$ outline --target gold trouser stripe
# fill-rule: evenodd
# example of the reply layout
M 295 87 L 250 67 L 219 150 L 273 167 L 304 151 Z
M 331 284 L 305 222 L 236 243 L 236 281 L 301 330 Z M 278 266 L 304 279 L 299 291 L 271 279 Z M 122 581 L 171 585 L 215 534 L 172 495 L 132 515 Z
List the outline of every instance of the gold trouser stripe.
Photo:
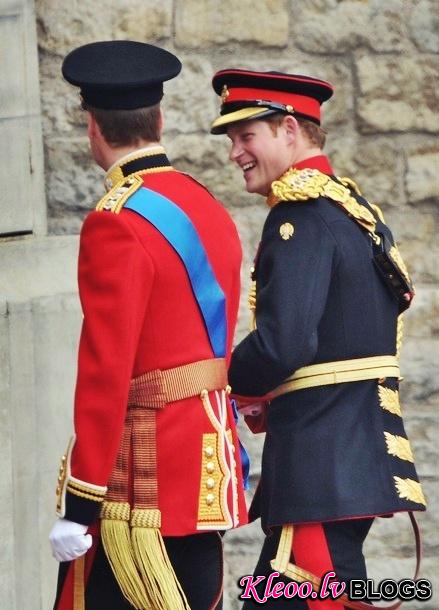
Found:
M 227 385 L 227 370 L 225 358 L 215 358 L 196 362 L 165 370 L 155 370 L 141 375 L 132 380 L 129 395 L 129 405 L 151 408 L 162 408 L 164 404 L 199 395 L 205 389 L 209 391 L 225 389 Z
M 299 369 L 269 395 L 275 397 L 285 393 L 302 389 L 326 385 L 331 385 L 349 382 L 383 378 L 388 377 L 394 377 L 399 378 L 400 374 L 399 365 L 396 356 L 376 356 L 370 357 L 339 361 L 324 363 L 303 367 Z
M 271 563 L 273 570 L 284 573 L 287 568 L 290 561 L 292 551 L 292 547 L 294 531 L 294 527 L 291 523 L 283 526 L 279 543 L 277 551 L 276 557 Z
M 318 590 L 320 583 L 320 579 L 310 572 L 307 571 L 292 563 L 291 562 L 292 547 L 294 534 L 294 524 L 287 524 L 282 527 L 281 534 L 277 550 L 276 557 L 270 563 L 273 570 L 287 576 L 289 578 L 298 582 L 303 582 L 308 581 L 312 583 L 314 589 Z
M 320 588 L 321 583 L 321 579 L 309 572 L 292 563 L 288 563 L 287 567 L 283 573 L 286 577 L 290 579 L 300 583 L 305 582 L 310 582 L 312 585 L 314 590 L 318 592 Z
M 85 591 L 84 580 L 85 556 L 83 555 L 75 560 L 73 563 L 74 576 L 73 591 L 73 610 L 85 610 L 85 606 L 84 593 Z

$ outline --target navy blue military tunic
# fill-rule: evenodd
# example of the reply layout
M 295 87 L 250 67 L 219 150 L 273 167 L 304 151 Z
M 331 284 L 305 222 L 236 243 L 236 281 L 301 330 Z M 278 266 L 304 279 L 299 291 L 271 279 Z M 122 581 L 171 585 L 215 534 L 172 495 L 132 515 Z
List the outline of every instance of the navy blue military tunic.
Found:
M 368 233 L 329 198 L 320 197 L 302 201 L 282 201 L 270 210 L 264 226 L 254 274 L 257 283 L 256 328 L 234 349 L 229 374 L 233 393 L 242 396 L 263 396 L 278 386 L 297 369 L 306 365 L 367 357 L 396 354 L 398 302 L 380 277 L 373 263 L 372 243 Z M 398 379 L 388 378 L 384 380 L 357 381 L 297 390 L 277 397 L 268 405 L 261 479 L 251 511 L 253 518 L 260 515 L 264 529 L 287 523 L 317 522 L 355 517 L 392 514 L 397 511 L 424 510 L 424 501 L 398 406 Z M 390 230 L 377 218 L 377 230 L 393 241 Z M 324 157 L 316 157 L 301 166 L 321 168 Z M 281 228 L 287 223 L 293 227 L 292 235 L 286 239 L 281 237 Z M 369 207 L 365 199 L 351 193 L 361 204 Z

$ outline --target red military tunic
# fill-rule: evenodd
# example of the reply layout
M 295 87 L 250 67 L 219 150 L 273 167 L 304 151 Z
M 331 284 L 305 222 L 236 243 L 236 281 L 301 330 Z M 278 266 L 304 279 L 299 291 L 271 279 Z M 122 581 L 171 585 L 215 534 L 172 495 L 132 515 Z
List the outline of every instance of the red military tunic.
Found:
M 130 381 L 146 372 L 167 369 L 214 357 L 208 335 L 185 268 L 177 253 L 160 232 L 140 215 L 123 208 L 117 214 L 106 211 L 94 211 L 87 216 L 81 232 L 78 275 L 79 289 L 84 318 L 80 341 L 74 417 L 76 439 L 69 459 L 65 461 L 59 488 L 59 514 L 73 521 L 89 525 L 96 521 L 117 456 L 125 420 Z M 224 530 L 246 523 L 247 519 L 237 436 L 230 401 L 226 398 L 226 412 L 221 423 L 221 394 L 210 392 L 212 412 L 208 412 L 198 395 L 169 404 L 158 412 L 156 421 L 158 504 L 161 515 L 161 533 L 165 536 L 182 536 L 213 529 Z M 223 206 L 202 186 L 189 176 L 176 171 L 171 167 L 161 147 L 154 147 L 130 156 L 108 172 L 109 179 L 115 182 L 131 174 L 142 177 L 143 185 L 171 200 L 190 218 L 201 240 L 217 281 L 225 294 L 227 323 L 227 348 L 225 358 L 229 362 L 239 303 L 241 248 L 236 228 Z M 219 441 L 212 455 L 206 448 L 206 438 Z M 219 450 L 226 445 L 231 451 Z M 211 479 L 206 487 L 206 475 Z

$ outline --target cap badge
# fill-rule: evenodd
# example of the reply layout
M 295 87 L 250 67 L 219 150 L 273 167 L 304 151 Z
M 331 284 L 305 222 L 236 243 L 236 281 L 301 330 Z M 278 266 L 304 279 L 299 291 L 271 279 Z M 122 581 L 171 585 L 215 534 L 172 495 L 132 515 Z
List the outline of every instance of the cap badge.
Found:
M 294 226 L 290 223 L 286 223 L 282 224 L 279 229 L 279 232 L 283 240 L 287 240 L 291 238 L 294 233 Z
M 221 96 L 222 103 L 225 103 L 230 94 L 229 89 L 228 91 L 227 85 L 224 85 L 222 89 Z

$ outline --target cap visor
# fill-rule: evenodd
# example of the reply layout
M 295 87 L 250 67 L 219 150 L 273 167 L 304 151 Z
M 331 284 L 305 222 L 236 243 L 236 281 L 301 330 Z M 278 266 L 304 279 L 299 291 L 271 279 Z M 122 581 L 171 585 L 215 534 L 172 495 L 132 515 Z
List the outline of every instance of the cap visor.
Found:
M 211 133 L 215 135 L 225 133 L 229 125 L 234 123 L 259 117 L 262 115 L 272 114 L 274 111 L 266 107 L 246 107 L 220 116 L 212 122 L 210 134 Z

